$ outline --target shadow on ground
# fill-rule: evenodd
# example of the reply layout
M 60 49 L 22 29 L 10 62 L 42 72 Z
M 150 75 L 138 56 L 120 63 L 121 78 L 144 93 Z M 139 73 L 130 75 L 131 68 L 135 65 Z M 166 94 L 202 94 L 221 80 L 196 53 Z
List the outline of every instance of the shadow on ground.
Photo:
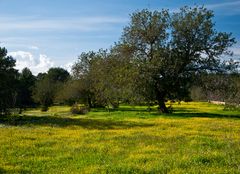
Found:
M 181 118 L 188 117 L 198 117 L 213 118 L 240 118 L 240 115 L 229 115 L 225 114 L 209 113 L 202 113 L 186 112 L 179 112 L 175 113 L 172 113 L 171 116 L 176 117 L 183 117 Z
M 4 169 L 0 167 L 0 174 L 6 174 L 7 173 Z
M 80 118 L 68 118 L 49 116 L 9 116 L 5 117 L 0 117 L 0 124 L 3 124 L 13 126 L 29 126 L 36 125 L 45 126 L 60 127 L 75 126 L 79 126 L 88 129 L 99 129 L 103 130 L 110 129 L 125 129 L 135 127 L 149 127 L 155 125 L 153 124 L 142 123 L 127 121 L 120 121 L 116 120 L 100 119 Z
M 148 111 L 147 108 L 137 108 L 131 107 L 129 108 L 118 108 L 114 109 L 110 108 L 109 111 L 111 112 L 117 112 L 121 111 L 125 112 L 123 111 L 127 112 L 129 111 L 132 112 L 141 112 Z M 91 109 L 91 111 L 96 112 L 108 112 L 108 110 L 105 108 L 93 108 L 95 109 Z M 157 109 L 152 109 L 150 110 L 154 111 Z

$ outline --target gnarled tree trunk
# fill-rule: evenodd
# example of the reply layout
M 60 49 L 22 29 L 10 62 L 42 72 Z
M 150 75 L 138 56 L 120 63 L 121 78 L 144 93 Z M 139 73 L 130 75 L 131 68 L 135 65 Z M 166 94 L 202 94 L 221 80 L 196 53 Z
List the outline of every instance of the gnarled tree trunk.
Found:
M 164 99 L 158 99 L 158 103 L 159 107 L 158 108 L 161 113 L 169 113 L 169 111 L 165 104 L 165 103 Z
M 162 92 L 161 92 L 157 90 L 156 92 L 157 96 L 157 99 L 159 107 L 158 108 L 161 113 L 169 113 L 169 111 L 165 104 L 165 95 L 164 94 L 166 93 Z

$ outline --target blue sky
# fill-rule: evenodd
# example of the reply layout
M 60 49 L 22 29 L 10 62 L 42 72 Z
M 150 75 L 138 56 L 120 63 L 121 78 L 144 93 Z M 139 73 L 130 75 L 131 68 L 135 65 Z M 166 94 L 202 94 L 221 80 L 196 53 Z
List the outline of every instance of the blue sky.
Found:
M 84 51 L 97 50 L 101 48 L 108 48 L 120 39 L 123 27 L 127 25 L 129 21 L 129 16 L 132 12 L 146 8 L 153 10 L 159 10 L 163 8 L 167 8 L 171 11 L 175 11 L 185 5 L 193 6 L 194 5 L 204 5 L 215 12 L 216 30 L 221 31 L 231 32 L 240 44 L 240 0 L 207 0 L 201 0 L 197 1 L 189 0 L 102 0 L 0 0 L 0 46 L 7 48 L 9 52 L 17 61 L 17 68 L 21 69 L 25 66 L 29 67 L 35 74 L 41 71 L 46 71 L 49 67 L 56 66 L 68 67 L 77 60 L 78 55 Z M 240 57 L 240 52 L 239 43 L 232 48 L 236 58 Z

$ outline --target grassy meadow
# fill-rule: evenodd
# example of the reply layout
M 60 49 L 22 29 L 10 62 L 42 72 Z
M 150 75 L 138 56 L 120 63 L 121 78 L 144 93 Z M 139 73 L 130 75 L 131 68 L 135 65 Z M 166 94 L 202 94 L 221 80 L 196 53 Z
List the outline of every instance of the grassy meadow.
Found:
M 140 173 L 155 173 L 159 174 L 164 173 L 240 173 L 240 111 L 223 111 L 223 106 L 206 103 L 195 102 L 183 103 L 181 105 L 175 104 L 173 106 L 175 113 L 166 115 L 157 113 L 155 107 L 149 113 L 144 106 L 133 107 L 129 106 L 122 106 L 117 110 L 109 112 L 103 109 L 97 109 L 93 110 L 86 115 L 71 115 L 68 107 L 59 106 L 51 107 L 49 111 L 45 113 L 40 112 L 40 110 L 28 110 L 19 116 L 0 117 L 0 173 L 40 173 L 44 174 L 48 173 L 52 174 L 63 173 L 121 173 L 125 174 Z

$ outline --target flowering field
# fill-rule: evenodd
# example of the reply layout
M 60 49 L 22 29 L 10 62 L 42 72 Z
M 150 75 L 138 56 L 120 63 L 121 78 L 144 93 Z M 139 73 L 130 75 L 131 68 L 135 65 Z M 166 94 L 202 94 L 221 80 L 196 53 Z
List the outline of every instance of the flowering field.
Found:
M 122 106 L 116 111 L 108 112 L 102 109 L 93 110 L 86 115 L 80 115 L 74 116 L 69 113 L 69 107 L 52 107 L 48 112 L 43 113 L 38 110 L 29 110 L 25 112 L 20 116 L 4 117 L 0 118 L 0 173 L 102 173 L 216 173 L 240 173 L 240 111 L 223 111 L 223 106 L 197 102 L 189 102 L 191 103 L 173 104 L 174 114 L 164 115 L 158 114 L 154 107 L 149 113 L 144 106 L 135 107 L 127 106 Z

